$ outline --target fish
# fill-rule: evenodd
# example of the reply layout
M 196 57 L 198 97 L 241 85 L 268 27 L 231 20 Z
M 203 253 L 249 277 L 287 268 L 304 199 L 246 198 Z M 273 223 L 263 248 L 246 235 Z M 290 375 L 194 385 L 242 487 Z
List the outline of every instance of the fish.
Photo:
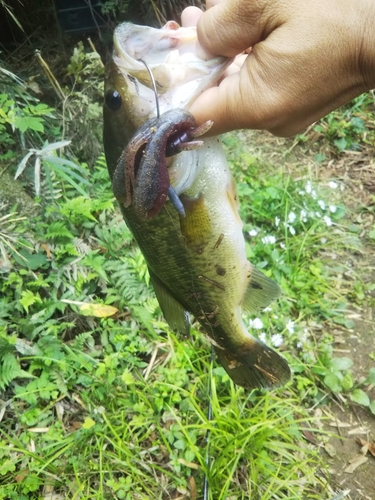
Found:
M 113 53 L 107 64 L 103 115 L 104 125 L 103 139 L 106 158 L 114 194 L 118 201 L 125 221 L 143 253 L 161 310 L 171 329 L 184 335 L 189 335 L 192 314 L 216 352 L 216 357 L 235 384 L 250 390 L 257 388 L 272 389 L 284 385 L 290 378 L 290 368 L 284 357 L 248 332 L 242 317 L 244 311 L 259 313 L 282 294 L 280 287 L 247 260 L 236 186 L 219 137 L 200 137 L 210 126 L 209 122 L 197 128 L 194 118 L 187 109 L 201 92 L 218 82 L 231 60 L 223 57 L 201 60 L 196 53 L 197 34 L 195 28 L 180 27 L 176 22 L 170 21 L 161 29 L 124 23 L 115 28 Z M 157 110 L 151 75 L 154 80 L 158 96 L 159 115 Z

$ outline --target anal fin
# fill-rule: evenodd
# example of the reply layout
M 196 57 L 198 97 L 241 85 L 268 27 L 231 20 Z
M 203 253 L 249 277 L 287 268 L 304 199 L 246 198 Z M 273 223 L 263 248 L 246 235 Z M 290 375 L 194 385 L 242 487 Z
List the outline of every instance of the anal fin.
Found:
M 281 294 L 282 291 L 278 284 L 258 270 L 254 265 L 250 264 L 250 277 L 248 285 L 242 304 L 242 308 L 250 312 L 258 313 L 269 305 L 272 301 L 277 299 Z
M 190 329 L 190 315 L 185 309 L 171 294 L 162 282 L 150 268 L 149 270 L 150 276 L 156 296 L 165 319 L 172 330 L 176 331 L 181 334 L 186 336 L 189 335 Z

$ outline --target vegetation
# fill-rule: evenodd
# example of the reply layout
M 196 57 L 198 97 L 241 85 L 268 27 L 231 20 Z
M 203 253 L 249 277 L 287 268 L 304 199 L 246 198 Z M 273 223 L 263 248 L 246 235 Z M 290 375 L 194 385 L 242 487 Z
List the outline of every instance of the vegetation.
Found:
M 0 206 L 0 499 L 134 499 L 201 498 L 204 476 L 208 476 L 211 500 L 238 499 L 280 500 L 344 498 L 336 495 L 318 445 L 329 440 L 321 422 L 321 408 L 338 398 L 346 407 L 354 403 L 375 415 L 375 367 L 359 375 L 354 369 L 354 356 L 337 356 L 333 349 L 334 331 L 347 332 L 355 326 L 349 312 L 364 302 L 375 286 L 357 277 L 347 293 L 340 284 L 350 264 L 335 256 L 361 252 L 360 232 L 343 200 L 344 182 L 330 179 L 318 184 L 305 172 L 294 176 L 248 148 L 242 136 L 231 134 L 224 138 L 230 164 L 238 183 L 248 259 L 280 283 L 285 295 L 259 318 L 247 317 L 250 331 L 283 352 L 293 369 L 293 380 L 287 387 L 271 393 L 249 392 L 235 386 L 221 367 L 211 362 L 210 347 L 203 335 L 193 329 L 190 339 L 178 338 L 166 325 L 150 285 L 146 264 L 121 216 L 112 194 L 103 154 L 91 155 L 100 148 L 98 122 L 101 66 L 98 57 L 77 46 L 68 69 L 74 84 L 64 90 L 64 104 L 55 108 L 37 100 L 23 81 L 3 69 L 0 85 L 0 170 L 8 168 L 34 197 L 41 208 L 33 219 L 17 211 L 18 206 Z M 360 99 L 317 124 L 314 133 L 324 137 L 326 155 L 361 146 L 361 141 L 373 141 L 373 137 L 360 135 L 365 122 L 375 119 L 372 95 Z M 209 384 L 212 388 L 212 421 L 207 416 Z M 95 127 L 75 128 L 91 119 Z M 296 138 L 302 144 L 309 142 L 309 134 Z M 315 152 L 316 162 L 325 161 L 320 151 Z M 95 140 L 96 146 L 85 152 Z

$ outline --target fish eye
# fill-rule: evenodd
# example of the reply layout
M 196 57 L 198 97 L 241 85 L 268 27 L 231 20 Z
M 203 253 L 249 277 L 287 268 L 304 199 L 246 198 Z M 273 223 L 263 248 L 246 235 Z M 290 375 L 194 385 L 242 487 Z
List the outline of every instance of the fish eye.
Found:
M 117 110 L 121 107 L 122 103 L 122 99 L 120 94 L 115 90 L 109 90 L 105 95 L 105 102 L 108 107 L 113 111 Z

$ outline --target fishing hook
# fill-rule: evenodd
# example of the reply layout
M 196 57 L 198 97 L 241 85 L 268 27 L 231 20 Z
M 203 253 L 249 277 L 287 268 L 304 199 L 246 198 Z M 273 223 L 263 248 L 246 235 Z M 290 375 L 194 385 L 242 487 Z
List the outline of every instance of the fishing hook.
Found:
M 155 97 L 156 109 L 156 116 L 159 120 L 160 116 L 160 110 L 159 101 L 158 88 L 157 90 L 155 79 L 150 67 L 143 58 L 137 60 L 145 65 L 151 80 L 152 84 L 152 88 L 154 92 Z M 171 200 L 172 204 L 179 214 L 185 217 L 185 210 L 183 205 L 178 195 L 171 185 L 168 189 L 168 198 Z
M 158 120 L 160 118 L 160 114 L 159 99 L 156 84 L 154 76 L 150 67 L 146 61 L 142 59 L 138 59 L 138 61 L 144 64 L 149 74 L 151 80 L 154 93 L 155 97 L 156 106 L 157 116 Z
M 172 204 L 179 214 L 185 217 L 185 211 L 182 203 L 179 197 L 176 192 L 171 185 L 168 189 L 168 196 Z M 154 76 L 150 67 L 146 61 L 142 59 L 138 59 L 138 61 L 144 64 L 149 74 L 151 80 L 155 98 L 156 106 L 156 111 L 157 119 L 161 118 L 160 117 L 160 112 L 159 99 L 158 95 L 157 88 Z

